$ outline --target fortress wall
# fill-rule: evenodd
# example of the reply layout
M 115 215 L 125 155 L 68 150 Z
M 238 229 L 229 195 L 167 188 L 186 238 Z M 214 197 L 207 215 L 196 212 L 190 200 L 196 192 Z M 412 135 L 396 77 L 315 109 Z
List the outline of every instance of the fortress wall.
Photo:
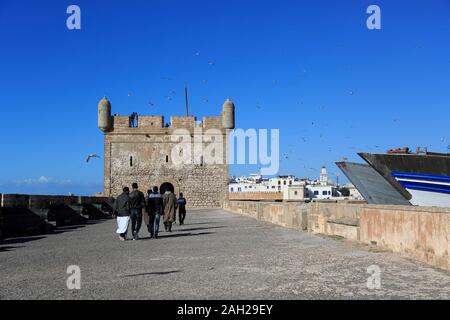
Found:
M 138 121 L 138 128 L 151 128 L 160 129 L 164 127 L 164 117 L 162 116 L 139 116 Z
M 174 186 L 177 196 L 181 191 L 186 198 L 188 208 L 221 207 L 228 180 L 221 177 L 227 175 L 227 169 L 223 166 L 214 166 L 200 167 L 196 165 L 186 166 L 181 169 L 169 170 L 164 167 L 158 167 L 149 165 L 148 167 L 143 166 L 131 170 L 119 167 L 113 170 L 111 181 L 111 192 L 113 196 L 117 196 L 125 185 L 130 187 L 133 182 L 138 183 L 140 190 L 145 192 L 155 186 L 160 187 L 162 183 L 169 182 Z
M 172 152 L 179 152 L 179 148 L 175 148 L 177 143 L 172 142 L 170 133 L 166 135 L 138 134 L 122 134 L 118 135 L 110 134 L 105 136 L 105 145 L 110 146 L 105 154 L 105 195 L 118 196 L 125 185 L 130 187 L 133 182 L 137 182 L 141 190 L 145 192 L 154 186 L 158 186 L 167 181 L 174 186 L 176 193 L 183 192 L 188 202 L 188 207 L 221 207 L 223 201 L 227 195 L 228 187 L 228 166 L 224 164 L 209 164 L 205 163 L 201 166 L 199 157 L 194 158 L 194 151 L 191 147 L 190 162 L 177 163 L 173 158 Z M 197 158 L 198 162 L 194 163 Z
M 240 201 L 224 201 L 224 209 L 278 225 L 319 234 L 339 237 L 373 246 L 381 247 L 442 269 L 450 270 L 450 208 L 441 208 L 402 206 L 386 206 L 341 202 L 317 202 L 313 203 L 297 202 Z
M 113 119 L 113 125 L 114 129 L 119 128 L 129 128 L 130 124 L 129 120 L 130 120 L 129 116 L 114 116 Z
M 184 128 L 187 129 L 193 130 L 195 127 L 196 118 L 192 116 L 171 116 L 171 128 L 178 129 Z
M 222 117 L 218 116 L 216 117 L 204 117 L 203 120 L 203 128 L 207 130 L 208 129 L 221 129 L 222 127 Z

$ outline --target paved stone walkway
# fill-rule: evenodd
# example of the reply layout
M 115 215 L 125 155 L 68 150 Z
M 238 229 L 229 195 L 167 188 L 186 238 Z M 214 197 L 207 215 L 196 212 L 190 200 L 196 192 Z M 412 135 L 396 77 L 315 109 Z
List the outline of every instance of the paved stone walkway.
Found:
M 173 234 L 162 233 L 159 240 L 143 239 L 139 241 L 120 242 L 115 235 L 115 221 L 110 220 L 78 227 L 65 228 L 52 235 L 7 240 L 0 247 L 0 299 L 334 299 L 425 299 L 429 298 L 450 299 L 450 274 L 387 252 L 373 252 L 370 248 L 343 241 L 328 239 L 264 223 L 242 216 L 216 209 L 189 211 L 185 226 L 175 225 Z M 66 286 L 66 270 L 69 265 L 78 265 L 81 270 L 81 290 L 69 291 Z M 377 265 L 381 270 L 381 290 L 371 290 L 367 289 L 367 267 Z M 146 232 L 141 231 L 141 237 L 147 237 Z

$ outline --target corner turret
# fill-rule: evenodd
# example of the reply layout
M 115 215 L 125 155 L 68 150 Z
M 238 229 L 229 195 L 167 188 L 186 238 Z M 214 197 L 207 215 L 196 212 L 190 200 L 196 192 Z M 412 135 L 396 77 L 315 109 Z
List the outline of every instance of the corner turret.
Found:
M 235 127 L 235 107 L 232 101 L 228 98 L 223 105 L 222 110 L 222 124 L 223 128 L 228 129 L 234 129 Z
M 102 132 L 106 132 L 111 131 L 112 127 L 111 109 L 111 105 L 109 101 L 105 96 L 98 104 L 98 126 L 99 128 Z

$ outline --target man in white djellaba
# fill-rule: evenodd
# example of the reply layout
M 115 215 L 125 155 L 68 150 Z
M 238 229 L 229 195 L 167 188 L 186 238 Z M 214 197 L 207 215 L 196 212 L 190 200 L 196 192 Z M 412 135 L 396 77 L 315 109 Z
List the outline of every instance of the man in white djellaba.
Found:
M 128 187 L 123 187 L 123 194 L 119 195 L 114 203 L 113 208 L 113 216 L 117 218 L 117 222 L 118 228 L 116 232 L 119 236 L 119 239 L 123 241 L 128 240 L 126 239 L 128 227 L 130 219 L 131 210 L 130 199 L 129 197 L 130 191 Z

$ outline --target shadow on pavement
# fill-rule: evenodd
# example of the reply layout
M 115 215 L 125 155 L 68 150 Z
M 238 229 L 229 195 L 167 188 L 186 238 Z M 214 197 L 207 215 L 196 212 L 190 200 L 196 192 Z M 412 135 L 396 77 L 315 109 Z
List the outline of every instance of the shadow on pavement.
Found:
M 73 225 L 75 226 L 59 227 L 52 233 L 62 233 L 66 231 L 75 230 L 75 229 L 84 228 L 87 226 L 85 225 Z
M 45 236 L 33 236 L 31 237 L 25 237 L 11 238 L 5 239 L 2 243 L 2 245 L 7 245 L 20 243 L 24 243 L 36 240 L 38 240 L 46 238 Z
M 183 227 L 180 227 L 182 228 L 175 230 L 177 231 L 184 232 L 191 231 L 195 231 L 204 230 L 213 229 L 226 228 L 226 226 L 218 226 L 214 227 L 205 227 L 191 228 L 183 229 Z
M 186 226 L 203 225 L 212 225 L 217 223 L 214 222 L 201 222 L 197 223 L 187 223 L 183 224 Z
M 164 235 L 160 235 L 159 234 L 158 239 L 171 238 L 183 237 L 194 236 L 203 235 L 214 234 L 214 232 L 209 232 L 193 233 L 187 232 L 189 233 L 179 233 L 175 232 L 173 233 L 165 232 Z M 146 238 L 140 238 L 140 240 L 153 240 L 148 237 Z
M 114 220 L 115 222 L 115 219 L 97 219 L 95 220 L 88 220 L 85 225 L 85 226 L 94 225 L 110 221 Z
M 171 270 L 173 271 L 169 271 L 153 272 L 137 274 L 128 275 L 122 276 L 125 277 L 134 277 L 138 276 L 155 275 L 164 275 L 176 273 L 182 272 L 182 270 Z
M 187 232 L 189 233 L 178 233 L 172 234 L 168 233 L 163 235 L 158 236 L 159 239 L 168 238 L 184 237 L 189 236 L 194 236 L 203 235 L 214 234 L 214 232 L 209 232 L 193 233 Z
M 67 226 L 63 226 L 55 228 L 49 233 L 44 234 L 35 236 L 19 236 L 12 234 L 8 235 L 8 238 L 4 239 L 0 244 L 0 246 L 4 245 L 20 243 L 24 243 L 42 239 L 56 235 L 71 232 L 80 229 L 85 228 L 91 225 L 95 225 L 103 222 L 110 221 L 108 220 L 93 220 L 86 223 L 87 224 Z M 7 251 L 5 250 L 0 250 L 1 251 Z
M 6 252 L 11 251 L 17 248 L 21 248 L 25 246 L 1 246 L 0 244 L 0 252 Z

